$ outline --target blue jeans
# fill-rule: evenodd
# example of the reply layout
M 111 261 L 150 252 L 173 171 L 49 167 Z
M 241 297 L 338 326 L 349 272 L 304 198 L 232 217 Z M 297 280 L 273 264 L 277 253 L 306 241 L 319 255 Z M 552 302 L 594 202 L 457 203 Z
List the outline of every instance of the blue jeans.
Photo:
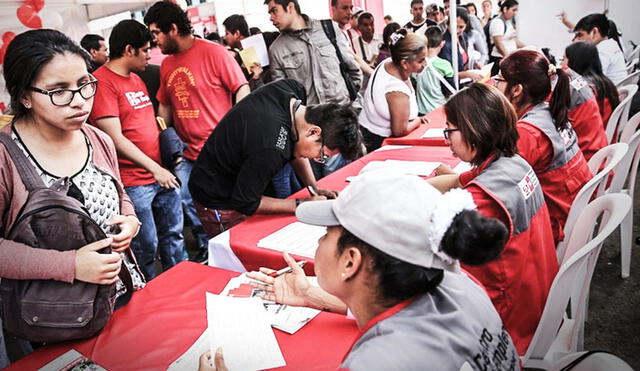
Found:
M 182 206 L 187 219 L 186 222 L 191 225 L 192 231 L 198 245 L 202 249 L 208 249 L 208 241 L 209 239 L 203 228 L 202 224 L 199 218 L 190 193 L 188 186 L 189 179 L 193 168 L 194 163 L 184 157 L 183 160 L 176 165 L 174 169 L 175 175 L 179 178 L 182 185 L 180 191 Z
M 184 254 L 184 239 L 182 234 L 183 224 L 183 217 L 181 207 L 181 200 L 179 190 L 162 188 L 156 183 L 148 185 L 129 187 L 124 188 L 134 204 L 137 216 L 142 224 L 137 236 L 132 240 L 131 247 L 137 259 L 141 269 L 147 280 L 150 280 L 156 276 L 155 261 L 156 252 L 158 249 L 163 270 L 167 270 L 183 260 Z
M 274 190 L 274 197 L 281 199 L 285 199 L 302 188 L 291 165 L 288 162 L 272 179 Z

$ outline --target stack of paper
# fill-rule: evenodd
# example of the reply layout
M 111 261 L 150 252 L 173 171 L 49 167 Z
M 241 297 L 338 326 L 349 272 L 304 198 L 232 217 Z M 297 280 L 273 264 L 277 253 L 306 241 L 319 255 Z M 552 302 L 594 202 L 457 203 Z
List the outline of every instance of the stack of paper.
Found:
M 318 239 L 327 233 L 325 227 L 314 226 L 298 222 L 294 222 L 260 240 L 257 245 L 259 247 L 271 249 L 279 251 L 286 251 L 292 254 L 312 258 L 315 256 L 315 252 L 318 246 Z
M 388 174 L 388 175 L 407 174 L 421 176 L 430 176 L 436 168 L 442 163 L 438 162 L 412 161 L 389 160 L 383 161 L 371 161 L 360 170 L 359 174 L 362 174 L 375 171 L 380 172 L 380 176 L 383 177 Z M 347 177 L 346 181 L 353 181 L 357 176 L 353 176 L 351 177 Z
M 263 307 L 262 301 L 258 298 L 235 298 L 207 293 L 206 294 L 208 330 L 212 355 L 218 347 L 222 348 L 226 366 L 231 370 L 258 370 L 279 367 L 286 365 L 285 361 L 270 324 L 269 318 Z

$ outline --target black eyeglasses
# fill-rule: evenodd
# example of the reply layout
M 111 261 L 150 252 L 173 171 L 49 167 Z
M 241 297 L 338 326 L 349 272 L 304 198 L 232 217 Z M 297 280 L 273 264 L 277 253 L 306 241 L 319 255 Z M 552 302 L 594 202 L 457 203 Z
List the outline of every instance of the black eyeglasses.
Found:
M 453 132 L 461 130 L 457 128 L 455 129 L 445 129 L 444 128 L 443 133 L 445 140 L 449 140 L 450 134 L 452 132 Z
M 58 106 L 65 106 L 70 104 L 73 100 L 77 92 L 79 95 L 86 100 L 91 98 L 96 95 L 98 81 L 94 79 L 91 81 L 85 82 L 76 89 L 62 89 L 46 90 L 35 87 L 29 87 L 28 89 L 32 91 L 46 95 L 48 95 L 53 105 Z
M 324 141 L 322 140 L 320 141 L 321 145 L 321 149 L 320 150 L 319 157 L 315 158 L 314 161 L 323 165 L 330 156 L 326 155 L 324 151 Z
M 507 83 L 508 81 L 504 79 L 499 77 L 496 75 L 497 76 L 493 76 L 492 79 L 496 82 L 494 83 L 503 82 Z

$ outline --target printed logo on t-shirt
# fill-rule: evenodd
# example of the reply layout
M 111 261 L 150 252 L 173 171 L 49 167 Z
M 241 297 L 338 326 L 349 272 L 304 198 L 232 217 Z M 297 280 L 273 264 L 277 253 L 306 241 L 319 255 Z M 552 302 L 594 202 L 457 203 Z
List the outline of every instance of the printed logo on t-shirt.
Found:
M 284 127 L 280 127 L 280 132 L 279 130 L 278 138 L 276 143 L 276 147 L 281 150 L 285 150 L 286 143 L 288 136 L 288 132 Z
M 195 78 L 192 72 L 186 67 L 179 67 L 170 74 L 167 80 L 167 88 L 173 88 L 173 92 L 176 100 L 180 105 L 176 105 L 176 115 L 180 118 L 199 118 L 200 111 L 196 109 L 186 109 L 190 107 L 190 98 L 191 94 L 189 90 L 191 86 L 195 89 L 196 85 Z
M 520 190 L 525 200 L 529 198 L 533 193 L 539 184 L 539 181 L 534 171 L 530 170 L 527 174 L 518 184 Z
M 125 96 L 132 108 L 137 109 L 141 109 L 151 105 L 152 104 L 147 94 L 143 91 L 136 92 L 125 92 Z
M 519 362 L 515 349 L 511 344 L 510 338 L 504 327 L 499 335 L 492 334 L 485 327 L 478 341 L 482 350 L 473 358 L 476 370 L 518 370 Z

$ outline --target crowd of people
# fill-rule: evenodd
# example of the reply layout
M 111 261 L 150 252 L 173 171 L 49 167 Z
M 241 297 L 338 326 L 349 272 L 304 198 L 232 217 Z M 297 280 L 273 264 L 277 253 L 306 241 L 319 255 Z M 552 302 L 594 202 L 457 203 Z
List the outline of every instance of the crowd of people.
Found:
M 576 35 L 558 65 L 541 51 L 523 47 L 516 23 L 518 0 L 501 0 L 494 16 L 492 0 L 482 1 L 482 16 L 474 4 L 426 4 L 421 0 L 410 0 L 411 20 L 403 26 L 385 16 L 385 29 L 376 33 L 374 14 L 353 6 L 353 0 L 331 0 L 332 20 L 317 20 L 305 15 L 296 0 L 264 0 L 276 32 L 263 32 L 270 64 L 245 66 L 240 56 L 242 40 L 262 31 L 249 27 L 243 15 L 233 14 L 224 20 L 225 34 L 194 35 L 187 13 L 173 2 L 159 1 L 146 10 L 143 23 L 124 19 L 114 27 L 108 39 L 87 34 L 78 45 L 59 31 L 44 29 L 18 34 L 7 49 L 2 70 L 11 99 L 12 122 L 0 130 L 10 143 L 0 146 L 0 272 L 3 302 L 24 294 L 5 291 L 5 283 L 18 280 L 48 280 L 69 283 L 79 282 L 112 287 L 111 311 L 157 275 L 157 260 L 165 271 L 187 258 L 183 229 L 190 226 L 199 250 L 192 260 L 206 262 L 208 240 L 255 214 L 295 214 L 301 222 L 328 227 L 316 253 L 315 266 L 320 288 L 310 285 L 303 271 L 287 253 L 283 255 L 293 272 L 273 278 L 270 269 L 250 273 L 271 301 L 351 314 L 364 330 L 341 365 L 350 369 L 420 369 L 426 354 L 447 369 L 459 369 L 466 361 L 479 369 L 516 369 L 534 334 L 558 267 L 555 245 L 561 241 L 571 202 L 592 176 L 586 161 L 608 143 L 604 128 L 619 101 L 616 85 L 628 74 L 615 26 L 604 14 L 587 14 L 574 25 L 563 12 L 559 17 Z M 381 146 L 385 138 L 403 136 L 428 123 L 424 115 L 443 106 L 446 117 L 445 140 L 456 157 L 473 165 L 471 170 L 459 175 L 443 164 L 428 181 L 412 176 L 361 176 L 342 193 L 318 187 L 317 180 Z M 54 189 L 77 201 L 105 236 L 77 248 L 46 246 L 11 239 L 13 227 L 23 216 L 23 206 L 35 192 L 25 182 L 15 158 L 24 156 L 45 188 Z M 44 343 L 8 331 L 4 338 L 21 357 Z M 222 352 L 201 356 L 200 369 L 225 369 Z M 448 20 L 449 6 L 456 6 L 457 50 L 453 50 Z M 155 49 L 164 55 L 160 66 L 149 64 Z M 10 361 L 0 341 L 0 368 Z M 493 62 L 491 80 L 478 70 Z M 306 186 L 308 197 L 288 198 Z M 458 90 L 453 64 L 459 79 L 469 81 Z

